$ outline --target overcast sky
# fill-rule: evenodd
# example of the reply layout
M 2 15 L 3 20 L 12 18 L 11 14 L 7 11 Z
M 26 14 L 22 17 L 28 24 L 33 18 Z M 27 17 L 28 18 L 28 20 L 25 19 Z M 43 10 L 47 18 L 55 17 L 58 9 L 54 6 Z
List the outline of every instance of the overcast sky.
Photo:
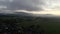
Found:
M 0 0 L 0 10 L 4 9 L 15 10 L 23 10 L 34 11 L 38 11 L 51 10 L 60 10 L 60 0 Z M 13 11 L 8 11 L 11 12 Z
M 12 10 L 25 10 L 34 11 L 39 10 L 43 10 L 42 5 L 44 4 L 43 0 L 0 0 L 0 5 L 1 7 L 0 8 L 5 8 Z M 5 7 L 3 7 L 3 6 L 4 6 Z
M 12 9 L 10 10 L 14 9 L 27 10 L 34 10 L 32 11 L 37 10 L 44 10 L 45 8 L 48 9 L 54 9 L 55 7 L 55 10 L 58 6 L 59 8 L 58 9 L 60 9 L 60 4 L 60 0 L 0 0 L 0 5 L 1 7 L 0 8 L 5 8 Z M 3 6 L 4 6 L 5 7 L 3 7 Z

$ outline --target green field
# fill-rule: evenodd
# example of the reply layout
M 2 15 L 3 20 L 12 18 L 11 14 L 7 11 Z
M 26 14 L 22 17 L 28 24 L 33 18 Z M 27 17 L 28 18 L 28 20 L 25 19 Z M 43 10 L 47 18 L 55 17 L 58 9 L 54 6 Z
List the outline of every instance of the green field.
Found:
M 27 17 L 0 17 L 0 24 L 14 24 L 17 25 L 17 28 L 22 28 L 22 29 L 21 29 L 22 31 L 21 32 L 22 32 L 22 34 L 26 34 L 26 32 L 22 30 L 22 29 L 24 29 L 26 30 L 32 28 L 34 31 L 41 32 L 41 34 L 60 34 L 60 21 L 57 20 L 53 18 L 53 19 L 52 18 L 30 17 L 28 19 Z M 60 19 L 59 20 L 60 20 Z M 22 27 L 23 27 L 23 28 Z M 27 33 L 28 33 L 28 32 Z

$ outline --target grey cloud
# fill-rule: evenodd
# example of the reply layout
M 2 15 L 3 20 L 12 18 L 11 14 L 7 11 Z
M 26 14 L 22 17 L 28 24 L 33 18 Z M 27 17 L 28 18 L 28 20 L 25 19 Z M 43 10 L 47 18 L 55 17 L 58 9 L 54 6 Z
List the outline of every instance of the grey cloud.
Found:
M 42 10 L 44 9 L 40 6 L 41 4 L 42 6 L 43 2 L 42 0 L 41 1 L 37 0 L 13 0 L 13 3 L 12 1 L 8 7 L 8 9 L 15 10 L 19 10 L 17 9 L 23 10 L 27 10 L 34 11 L 38 10 Z M 40 7 L 38 7 L 39 4 Z
M 13 10 L 23 10 L 34 11 L 39 10 L 43 10 L 42 5 L 44 5 L 44 2 L 41 0 L 12 0 L 14 1 L 10 0 L 2 0 L 4 1 L 0 1 L 0 5 L 3 5 L 7 7 L 6 9 Z M 12 2 L 11 3 L 11 1 L 12 1 Z M 41 7 L 38 7 L 39 6 Z

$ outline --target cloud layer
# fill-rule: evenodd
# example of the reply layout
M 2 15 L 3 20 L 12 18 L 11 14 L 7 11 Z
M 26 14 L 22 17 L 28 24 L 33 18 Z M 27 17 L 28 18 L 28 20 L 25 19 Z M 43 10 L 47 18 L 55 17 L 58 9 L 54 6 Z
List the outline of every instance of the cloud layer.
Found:
M 42 1 L 36 0 L 13 0 L 13 2 L 11 2 L 9 6 L 8 5 L 9 9 L 15 9 L 19 10 L 17 9 L 24 10 L 29 10 L 33 11 L 38 10 L 42 10 L 44 9 L 40 6 L 44 3 Z
M 0 0 L 0 6 L 5 6 L 1 8 L 8 7 L 5 9 L 16 10 L 25 10 L 34 11 L 39 10 L 43 10 L 42 6 L 43 2 L 40 0 Z
M 43 10 L 42 5 L 44 4 L 42 0 L 0 0 L 0 6 L 3 5 L 8 8 L 5 9 L 16 10 L 25 10 L 34 11 L 39 10 Z
M 10 10 L 21 10 L 34 11 L 38 11 L 47 10 L 51 10 L 55 9 L 53 10 L 58 9 L 60 10 L 60 0 L 0 0 L 0 10 L 6 9 Z M 11 12 L 13 11 L 9 11 Z

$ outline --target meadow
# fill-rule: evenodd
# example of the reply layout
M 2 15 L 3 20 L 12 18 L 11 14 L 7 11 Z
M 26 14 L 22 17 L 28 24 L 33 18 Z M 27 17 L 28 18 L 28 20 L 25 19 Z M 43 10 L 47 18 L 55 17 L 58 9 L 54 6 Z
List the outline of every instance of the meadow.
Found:
M 22 16 L 18 17 L 12 16 L 0 16 L 0 31 L 1 33 L 0 34 L 4 34 L 5 33 L 10 34 L 8 33 L 12 34 L 10 33 L 17 34 L 60 34 L 60 19 L 51 18 L 47 18 L 37 17 L 32 17 L 28 16 L 30 17 Z M 11 31 L 12 31 L 12 32 L 11 33 Z

